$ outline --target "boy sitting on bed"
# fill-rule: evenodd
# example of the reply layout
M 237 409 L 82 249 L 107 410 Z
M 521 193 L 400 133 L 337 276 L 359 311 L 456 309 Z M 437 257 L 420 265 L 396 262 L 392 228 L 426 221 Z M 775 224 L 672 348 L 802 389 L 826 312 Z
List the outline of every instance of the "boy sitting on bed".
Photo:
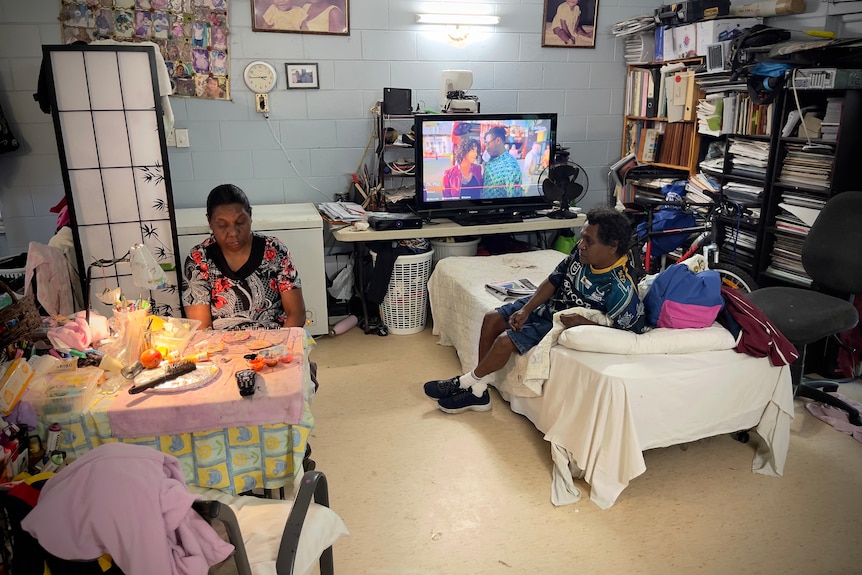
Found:
M 478 349 L 479 363 L 471 372 L 450 379 L 430 381 L 424 384 L 425 395 L 437 400 L 441 411 L 454 414 L 470 410 L 487 411 L 491 408 L 487 376 L 503 367 L 515 351 L 522 355 L 538 344 L 552 328 L 554 313 L 577 306 L 598 310 L 608 315 L 614 328 L 642 333 L 646 328 L 644 308 L 638 297 L 636 286 L 628 270 L 626 253 L 631 233 L 630 221 L 622 214 L 610 208 L 596 208 L 589 211 L 575 251 L 561 262 L 532 295 L 504 305 L 486 314 L 482 324 Z M 575 313 L 561 315 L 560 320 L 566 328 L 581 325 L 597 325 Z

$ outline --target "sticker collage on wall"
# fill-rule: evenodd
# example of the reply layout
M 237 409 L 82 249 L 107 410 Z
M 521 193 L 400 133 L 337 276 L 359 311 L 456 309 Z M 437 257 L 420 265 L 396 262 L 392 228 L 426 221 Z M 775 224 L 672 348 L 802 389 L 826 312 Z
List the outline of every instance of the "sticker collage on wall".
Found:
M 61 0 L 60 16 L 64 44 L 80 40 L 86 42 L 107 39 L 124 42 L 152 42 L 158 45 L 169 72 L 174 89 L 174 95 L 222 100 L 230 100 L 227 0 Z

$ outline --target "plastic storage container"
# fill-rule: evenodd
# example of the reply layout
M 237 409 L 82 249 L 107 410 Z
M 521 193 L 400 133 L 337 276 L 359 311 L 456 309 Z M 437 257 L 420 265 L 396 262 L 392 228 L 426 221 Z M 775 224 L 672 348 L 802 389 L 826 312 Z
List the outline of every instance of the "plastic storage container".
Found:
M 382 318 L 390 333 L 397 335 L 407 335 L 421 332 L 426 324 L 428 302 L 427 283 L 430 276 L 434 249 L 424 253 L 412 255 L 401 255 L 396 260 L 385 298 L 380 306 Z M 371 255 L 376 259 L 376 253 Z
M 436 267 L 437 262 L 447 257 L 454 256 L 476 256 L 477 250 L 480 239 L 470 236 L 466 236 L 461 238 L 448 238 L 455 241 L 446 241 L 442 239 L 430 241 L 434 251 L 433 263 Z
M 194 334 L 201 323 L 200 320 L 168 317 L 158 317 L 163 321 L 159 324 L 155 323 L 151 326 L 151 344 L 155 347 L 163 346 L 172 351 L 175 350 L 182 355 L 186 347 Z
M 34 380 L 23 399 L 30 402 L 42 420 L 43 424 L 48 425 L 56 421 L 65 422 L 71 414 L 79 414 L 85 409 L 99 389 L 99 382 L 104 376 L 104 371 L 94 367 L 87 367 L 72 371 L 46 374 L 43 378 Z

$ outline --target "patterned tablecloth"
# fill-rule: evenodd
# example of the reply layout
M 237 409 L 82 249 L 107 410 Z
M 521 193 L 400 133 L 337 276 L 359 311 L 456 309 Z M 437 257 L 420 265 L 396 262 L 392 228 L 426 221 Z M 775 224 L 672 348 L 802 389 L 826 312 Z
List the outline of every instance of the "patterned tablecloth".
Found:
M 308 352 L 313 341 L 301 327 L 274 331 L 251 331 L 247 340 L 226 343 L 223 351 L 213 354 L 212 358 L 221 371 L 215 380 L 203 387 L 178 393 L 143 393 L 132 397 L 123 389 L 111 395 L 98 395 L 83 412 L 57 420 L 63 428 L 59 446 L 71 457 L 77 457 L 104 443 L 116 441 L 146 445 L 178 458 L 188 484 L 223 490 L 234 494 L 255 488 L 276 489 L 290 484 L 301 474 L 307 439 L 315 423 L 309 408 L 312 386 L 308 366 Z M 270 344 L 287 346 L 293 353 L 293 361 L 262 370 L 258 375 L 258 391 L 249 398 L 240 398 L 234 375 L 236 370 L 248 368 L 242 355 L 254 353 L 249 347 L 264 340 Z M 220 341 L 225 333 L 231 338 L 235 332 L 206 331 L 195 334 L 185 352 Z M 254 420 L 254 413 L 259 411 L 273 413 L 273 404 L 283 411 L 281 418 L 268 421 Z M 132 435 L 112 429 L 112 421 L 119 429 L 147 431 L 147 434 Z M 171 433 L 158 433 L 164 429 L 170 429 Z M 262 409 L 247 409 L 251 405 Z

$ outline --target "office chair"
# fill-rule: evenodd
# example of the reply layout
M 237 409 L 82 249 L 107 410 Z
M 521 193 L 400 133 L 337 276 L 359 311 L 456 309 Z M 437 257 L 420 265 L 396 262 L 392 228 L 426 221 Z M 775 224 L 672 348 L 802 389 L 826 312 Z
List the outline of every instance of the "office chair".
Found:
M 778 328 L 798 349 L 799 357 L 790 367 L 795 396 L 812 399 L 847 411 L 850 423 L 862 426 L 859 411 L 825 391 L 836 391 L 837 385 L 830 381 L 807 383 L 802 382 L 806 345 L 855 327 L 859 320 L 858 313 L 851 301 L 852 295 L 862 293 L 862 225 L 858 222 L 862 211 L 862 192 L 842 192 L 829 199 L 811 227 L 802 247 L 802 265 L 813 281 L 812 289 L 785 287 L 770 287 L 757 290 L 748 295 L 749 300 L 764 312 Z

